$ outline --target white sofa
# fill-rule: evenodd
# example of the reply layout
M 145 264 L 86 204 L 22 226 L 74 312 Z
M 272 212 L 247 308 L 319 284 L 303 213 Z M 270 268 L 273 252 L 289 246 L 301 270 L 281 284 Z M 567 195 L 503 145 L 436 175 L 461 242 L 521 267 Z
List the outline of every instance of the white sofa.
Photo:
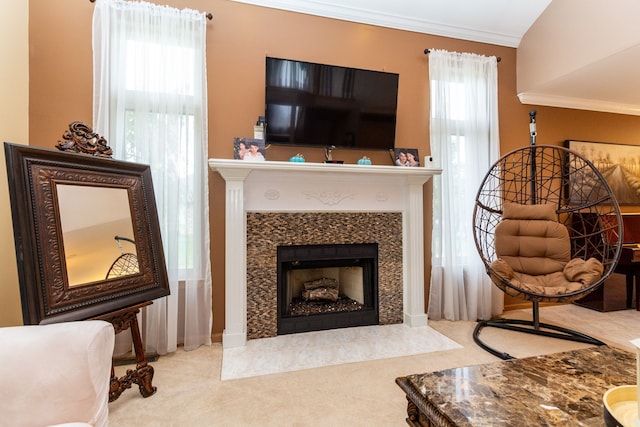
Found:
M 33 426 L 108 426 L 108 396 L 115 335 L 113 326 L 108 321 L 90 320 L 46 325 L 8 327 L 0 328 L 0 426 L 22 427 Z

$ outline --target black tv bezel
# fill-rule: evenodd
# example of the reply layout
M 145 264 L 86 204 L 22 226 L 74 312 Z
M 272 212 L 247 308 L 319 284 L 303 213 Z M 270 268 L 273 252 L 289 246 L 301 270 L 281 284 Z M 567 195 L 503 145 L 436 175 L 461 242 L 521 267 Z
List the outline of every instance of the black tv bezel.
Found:
M 265 141 L 267 144 L 294 147 L 316 148 L 331 147 L 343 149 L 375 150 L 386 151 L 394 149 L 397 130 L 397 118 L 399 85 L 400 75 L 397 73 L 353 67 L 307 61 L 269 56 L 265 56 L 265 90 L 264 115 L 266 122 L 265 135 Z M 394 101 L 392 117 L 393 128 L 392 135 L 384 145 L 378 144 L 369 144 L 365 142 L 360 142 L 357 137 L 354 145 L 341 144 L 335 141 L 332 143 L 311 143 L 302 141 L 286 142 L 271 138 L 272 134 L 269 129 L 268 110 L 270 104 L 269 99 L 269 60 L 284 61 L 288 61 L 296 63 L 301 63 L 331 69 L 350 70 L 356 72 L 361 72 L 388 76 L 395 79 Z

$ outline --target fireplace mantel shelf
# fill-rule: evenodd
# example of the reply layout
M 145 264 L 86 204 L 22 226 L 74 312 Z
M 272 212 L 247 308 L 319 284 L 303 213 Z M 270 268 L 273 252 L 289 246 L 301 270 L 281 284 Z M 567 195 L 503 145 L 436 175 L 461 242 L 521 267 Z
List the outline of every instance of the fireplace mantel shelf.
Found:
M 232 159 L 214 159 L 209 159 L 209 165 L 212 170 L 218 171 L 223 174 L 227 171 L 243 171 L 247 174 L 253 171 L 270 172 L 311 172 L 335 174 L 348 173 L 353 174 L 403 176 L 422 177 L 425 181 L 434 175 L 440 174 L 441 170 L 436 168 L 416 167 L 406 167 L 375 165 L 333 164 L 306 162 L 267 161 L 263 162 L 248 162 Z
M 421 167 L 404 167 L 390 166 L 284 162 L 280 161 L 250 162 L 228 159 L 209 159 L 208 163 L 211 170 L 218 173 L 225 181 L 225 329 L 223 335 L 223 348 L 245 346 L 247 337 L 247 304 L 246 215 L 250 212 L 402 212 L 403 278 L 403 322 L 410 326 L 425 326 L 427 322 L 424 306 L 424 258 L 423 185 L 432 177 L 441 173 L 440 169 Z

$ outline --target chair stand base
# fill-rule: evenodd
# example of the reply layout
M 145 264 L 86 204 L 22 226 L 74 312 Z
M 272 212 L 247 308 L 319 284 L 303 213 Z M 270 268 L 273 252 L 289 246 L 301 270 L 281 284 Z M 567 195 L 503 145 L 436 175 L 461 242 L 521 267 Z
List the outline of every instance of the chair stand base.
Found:
M 601 341 L 582 333 L 558 326 L 544 323 L 535 323 L 531 320 L 507 319 L 499 319 L 495 320 L 487 320 L 479 322 L 476 326 L 473 333 L 473 338 L 476 344 L 490 353 L 504 360 L 516 359 L 507 353 L 495 349 L 489 346 L 482 341 L 479 336 L 481 331 L 484 327 L 493 327 L 532 334 L 589 344 L 600 346 L 606 344 Z

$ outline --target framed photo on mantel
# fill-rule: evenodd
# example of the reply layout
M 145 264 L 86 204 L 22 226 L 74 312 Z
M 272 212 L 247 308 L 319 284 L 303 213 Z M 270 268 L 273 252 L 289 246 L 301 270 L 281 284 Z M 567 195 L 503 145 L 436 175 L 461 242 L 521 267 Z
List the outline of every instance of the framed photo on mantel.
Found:
M 393 161 L 395 166 L 410 167 L 420 167 L 420 162 L 418 153 L 418 149 L 414 148 L 396 148 L 391 152 Z
M 244 138 L 234 137 L 234 159 L 246 161 L 266 161 L 266 154 L 265 141 L 262 139 Z

